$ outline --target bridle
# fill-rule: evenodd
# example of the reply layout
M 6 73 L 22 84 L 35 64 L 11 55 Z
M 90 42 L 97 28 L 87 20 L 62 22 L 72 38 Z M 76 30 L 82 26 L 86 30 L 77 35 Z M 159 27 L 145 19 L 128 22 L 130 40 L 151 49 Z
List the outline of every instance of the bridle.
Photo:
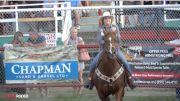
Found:
M 109 55 L 107 56 L 110 58 L 114 58 L 116 53 L 116 49 L 115 45 L 116 41 L 115 37 L 113 37 L 113 34 L 115 33 L 105 33 L 104 40 L 105 41 L 104 45 L 103 49 L 104 47 L 104 52 Z M 112 35 L 111 36 L 111 34 L 112 34 Z

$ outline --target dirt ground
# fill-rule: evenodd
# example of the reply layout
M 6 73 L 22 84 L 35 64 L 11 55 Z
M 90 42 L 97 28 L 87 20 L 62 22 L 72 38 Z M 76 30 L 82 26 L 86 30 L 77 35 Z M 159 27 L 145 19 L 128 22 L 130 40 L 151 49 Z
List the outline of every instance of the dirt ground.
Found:
M 66 100 L 64 100 L 65 99 L 69 99 L 64 96 L 71 97 L 72 97 L 72 98 L 76 96 L 73 91 L 73 88 L 69 87 L 65 88 L 55 87 L 57 88 L 48 88 L 48 94 L 46 97 L 45 95 L 41 96 L 38 89 L 34 89 L 27 92 L 28 96 L 29 94 L 29 99 L 24 100 L 27 101 L 56 101 L 56 100 L 59 96 L 59 100 L 57 100 L 58 101 L 66 101 Z M 157 96 L 170 96 L 175 98 L 175 89 L 173 88 L 136 88 L 133 90 L 127 89 L 126 87 L 125 97 L 132 96 L 154 96 L 152 97 Z M 91 96 L 96 97 L 94 98 L 98 100 L 98 97 L 95 89 L 92 90 L 92 91 L 85 89 L 83 89 L 83 91 L 81 95 L 77 95 L 80 96 L 87 96 L 87 97 Z M 68 100 L 67 101 L 70 101 L 72 100 Z
M 84 88 L 81 95 L 76 95 L 72 87 L 50 87 L 52 88 L 48 88 L 48 93 L 47 97 L 44 93 L 44 95 L 41 95 L 39 90 L 36 88 L 27 90 L 27 95 L 30 97 L 27 99 L 7 99 L 1 101 L 98 101 L 99 101 L 99 99 L 95 87 L 92 91 L 85 89 Z M 135 98 L 136 100 L 132 100 L 135 101 L 171 101 L 175 101 L 175 88 L 136 88 L 133 90 L 128 89 L 130 88 L 126 88 L 125 91 L 125 100 L 123 101 L 130 101 Z M 151 98 L 156 100 L 143 100 L 143 96 L 145 98 L 147 97 L 151 99 Z M 111 96 L 112 98 L 113 100 L 113 96 Z M 160 98 L 164 97 L 163 99 Z M 159 98 L 158 100 L 155 99 Z M 2 100 L 0 98 L 0 101 Z M 166 100 L 167 98 L 169 100 Z M 133 96 L 134 98 L 132 98 Z M 164 98 L 165 100 L 163 100 Z M 142 100 L 139 100 L 140 99 Z

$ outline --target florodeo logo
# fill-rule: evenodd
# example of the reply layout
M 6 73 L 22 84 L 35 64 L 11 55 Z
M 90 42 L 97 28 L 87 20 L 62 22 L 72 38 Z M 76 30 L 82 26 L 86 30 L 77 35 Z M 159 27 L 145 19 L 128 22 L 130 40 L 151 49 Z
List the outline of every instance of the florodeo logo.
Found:
M 180 46 L 176 47 L 175 48 L 174 53 L 175 55 L 180 56 Z
M 0 98 L 11 99 L 25 99 L 29 98 L 29 95 L 27 94 L 18 94 L 12 93 L 8 93 L 6 94 L 2 94 L 1 93 Z

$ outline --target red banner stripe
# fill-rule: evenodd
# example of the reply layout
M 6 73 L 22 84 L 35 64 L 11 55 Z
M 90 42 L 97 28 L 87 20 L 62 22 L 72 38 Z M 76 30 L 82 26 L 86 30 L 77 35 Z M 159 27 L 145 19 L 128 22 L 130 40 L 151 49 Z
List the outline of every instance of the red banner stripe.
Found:
M 173 72 L 133 72 L 132 75 L 134 78 L 138 78 L 141 79 L 139 78 L 144 79 L 166 79 L 169 78 L 167 79 L 172 78 L 180 78 L 180 74 Z

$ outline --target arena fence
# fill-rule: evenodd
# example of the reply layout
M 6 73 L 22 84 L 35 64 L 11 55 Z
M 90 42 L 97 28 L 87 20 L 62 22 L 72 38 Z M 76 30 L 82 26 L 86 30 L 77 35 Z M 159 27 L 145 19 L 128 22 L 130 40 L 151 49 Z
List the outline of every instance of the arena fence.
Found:
M 63 42 L 68 36 L 68 32 L 72 22 L 71 19 L 71 15 L 68 11 L 77 9 L 84 10 L 88 9 L 93 11 L 99 9 L 106 10 L 110 10 L 115 17 L 115 21 L 116 23 L 122 31 L 122 39 L 125 44 L 133 43 L 137 44 L 146 43 L 155 43 L 159 42 L 162 43 L 166 41 L 172 40 L 178 37 L 179 29 L 179 5 L 151 5 L 147 6 L 139 5 L 141 6 L 131 5 L 124 5 L 122 6 L 115 2 L 115 6 L 105 6 L 83 7 L 76 7 L 66 8 L 64 3 L 60 3 L 52 8 L 42 8 L 42 5 L 46 4 L 39 4 L 34 5 L 30 4 L 24 5 L 2 6 L 0 11 L 1 19 L 0 28 L 2 29 L 0 37 L 8 37 L 7 39 L 13 35 L 17 31 L 21 31 L 27 34 L 29 29 L 35 29 L 39 33 L 49 33 L 45 36 L 51 39 L 49 43 L 53 41 L 55 45 L 57 40 L 57 39 L 61 37 Z M 1 45 L 8 42 L 2 40 Z M 140 34 L 145 32 L 150 34 Z M 51 37 L 55 37 L 54 41 Z M 165 35 L 169 33 L 172 35 Z M 64 18 L 68 16 L 70 18 Z M 131 33 L 131 36 L 127 35 Z M 54 32 L 56 34 L 53 36 Z M 47 35 L 51 34 L 51 36 Z M 141 37 L 140 39 L 137 37 Z
M 62 2 L 64 3 L 49 3 L 33 4 L 13 5 L 1 6 L 0 9 L 0 20 L 1 18 L 0 25 L 0 29 L 2 30 L 0 33 L 0 37 L 4 37 L 11 38 L 14 33 L 18 31 L 20 31 L 24 33 L 27 36 L 29 29 L 32 29 L 38 32 L 38 33 L 42 33 L 48 39 L 48 46 L 56 46 L 56 41 L 60 38 L 64 41 L 67 36 L 66 32 L 67 33 L 69 33 L 69 30 L 72 22 L 71 17 L 71 11 L 69 10 L 63 11 L 65 10 L 53 10 L 55 9 L 67 7 L 70 7 L 70 3 Z M 5 41 L 4 43 L 9 43 Z M 65 16 L 65 15 L 69 15 L 70 16 Z
M 180 5 L 154 5 L 148 6 L 138 5 L 130 6 L 128 5 L 124 6 L 120 6 L 115 4 L 115 6 L 105 6 L 83 7 L 71 7 L 49 8 L 45 9 L 41 7 L 36 7 L 32 9 L 21 8 L 21 6 L 16 6 L 15 5 L 15 9 L 9 9 L 9 8 L 0 10 L 1 19 L 0 24 L 0 28 L 2 29 L 1 38 L 7 37 L 8 35 L 12 37 L 13 33 L 19 31 L 28 32 L 28 29 L 32 28 L 37 30 L 40 33 L 65 33 L 60 35 L 61 38 L 65 36 L 66 38 L 68 35 L 68 30 L 71 25 L 71 21 L 66 23 L 69 18 L 63 18 L 65 17 L 69 17 L 69 13 L 71 18 L 71 14 L 66 11 L 69 11 L 78 9 L 81 10 L 90 10 L 97 13 L 97 10 L 100 9 L 104 11 L 109 10 L 115 17 L 115 22 L 118 26 L 120 30 L 121 34 L 121 38 L 123 43 L 122 45 L 124 52 L 130 46 L 140 46 L 163 45 L 168 42 L 175 39 L 180 38 L 180 15 L 179 17 L 180 9 Z M 4 78 L 4 72 L 1 73 L 1 83 L 4 84 L 0 86 L 0 88 L 6 88 L 37 87 L 41 86 L 44 87 L 65 87 L 70 86 L 68 87 L 77 86 L 74 84 L 69 85 L 65 84 L 53 84 L 31 85 L 26 84 L 18 85 L 5 85 Z M 94 39 L 94 35 L 90 36 L 92 40 L 90 45 L 87 40 L 87 45 L 79 46 L 79 48 L 88 48 L 89 52 L 96 48 L 95 54 L 97 53 L 98 47 L 97 43 Z M 4 71 L 3 62 L 3 50 L 2 48 L 1 61 L 1 66 L 0 71 Z M 56 11 L 55 18 L 50 11 Z M 158 85 L 154 87 L 172 87 L 172 86 L 158 86 Z M 145 85 L 139 85 L 139 87 L 148 87 Z M 91 59 L 96 55 L 91 54 Z M 46 18 L 42 15 L 47 13 Z M 173 86 L 174 87 L 179 87 L 179 84 Z M 1 44 L 7 43 L 1 41 Z M 82 37 L 86 40 L 86 36 Z M 83 85 L 78 84 L 79 87 Z M 63 19 L 60 22 L 59 19 Z M 60 27 L 57 27 L 59 23 Z M 65 26 L 62 30 L 62 26 Z M 10 6 L 10 7 L 14 7 L 14 6 Z

